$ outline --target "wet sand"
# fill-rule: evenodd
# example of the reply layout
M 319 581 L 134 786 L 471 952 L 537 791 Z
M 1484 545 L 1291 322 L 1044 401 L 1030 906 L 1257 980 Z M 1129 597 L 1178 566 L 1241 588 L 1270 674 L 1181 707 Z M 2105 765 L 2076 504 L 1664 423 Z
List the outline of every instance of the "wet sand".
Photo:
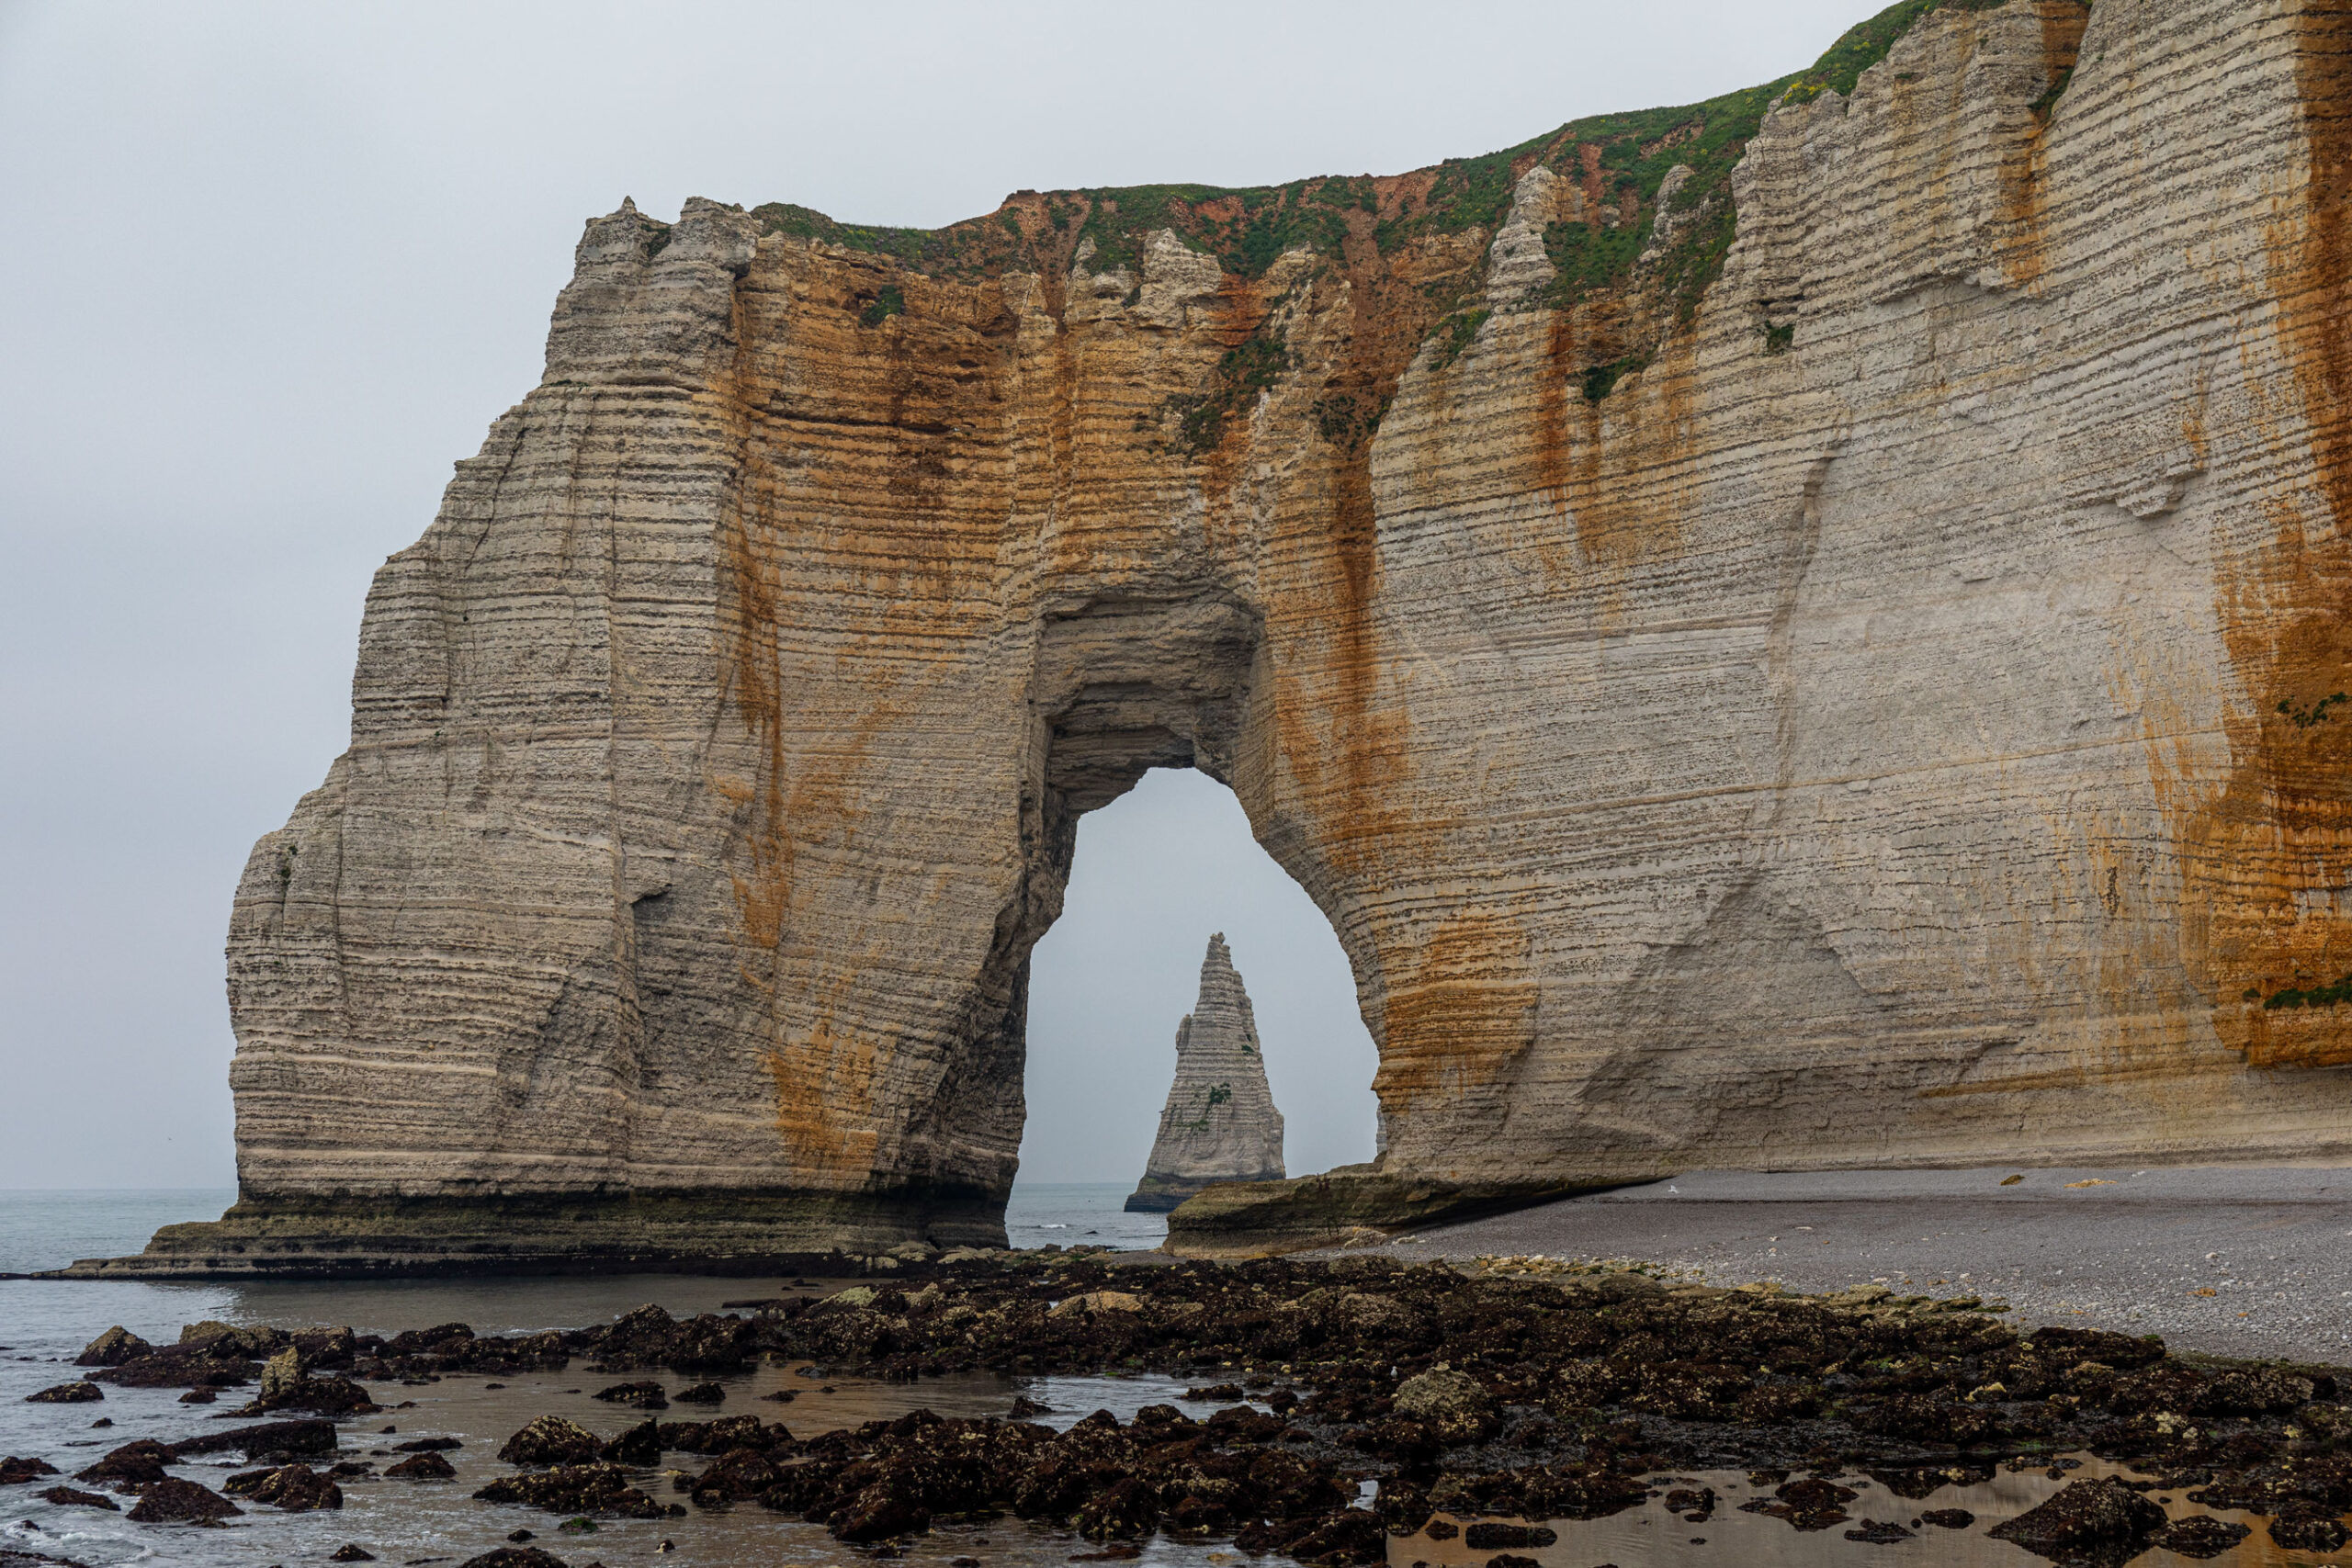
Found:
M 1413 1233 L 1376 1250 L 1408 1260 L 1516 1255 L 1636 1259 L 1698 1272 L 1716 1285 L 1772 1279 L 1808 1292 L 1872 1282 L 1934 1295 L 1973 1293 L 2010 1303 L 2012 1325 L 2062 1324 L 2163 1336 L 2174 1348 L 2227 1356 L 2352 1361 L 2352 1169 L 2335 1168 L 2190 1168 L 2052 1169 L 2001 1168 L 1783 1174 L 1713 1170 Z

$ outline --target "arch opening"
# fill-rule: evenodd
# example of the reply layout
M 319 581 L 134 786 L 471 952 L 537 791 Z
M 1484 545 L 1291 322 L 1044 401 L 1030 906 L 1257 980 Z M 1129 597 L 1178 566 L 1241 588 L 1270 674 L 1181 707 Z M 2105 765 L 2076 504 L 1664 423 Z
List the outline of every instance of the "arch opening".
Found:
M 1212 932 L 1223 932 L 1253 1008 L 1268 1084 L 1285 1124 L 1283 1165 L 1294 1178 L 1373 1157 L 1377 1104 L 1370 1089 L 1377 1055 L 1358 1008 L 1353 975 L 1335 932 L 1309 896 L 1256 840 L 1235 794 L 1200 770 L 1155 767 L 1118 798 L 1087 814 L 1079 829 L 1061 917 L 1031 952 L 1023 1079 L 1027 1113 L 1006 1225 L 1015 1246 L 1055 1240 L 1151 1246 L 1164 1231 L 1165 1216 L 1121 1212 L 1144 1172 L 1175 1066 L 1176 1030 L 1194 1007 L 1205 944 Z

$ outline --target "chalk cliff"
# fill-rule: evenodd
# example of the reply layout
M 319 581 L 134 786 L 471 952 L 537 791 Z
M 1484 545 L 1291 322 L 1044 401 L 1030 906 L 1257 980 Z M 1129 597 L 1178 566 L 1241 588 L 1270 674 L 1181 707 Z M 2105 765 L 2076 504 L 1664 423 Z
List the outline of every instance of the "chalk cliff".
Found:
M 1124 1207 L 1130 1212 L 1168 1212 L 1214 1181 L 1265 1182 L 1283 1179 L 1283 1120 L 1272 1099 L 1251 1005 L 1221 932 L 1209 938 L 1194 1010 L 1182 1021 L 1176 1034 L 1176 1069 L 1144 1176 Z
M 142 1268 L 411 1267 L 423 1257 L 734 1251 L 995 1239 L 1019 1145 L 1027 955 L 1058 911 L 1078 821 L 1154 765 L 1195 765 L 1233 786 L 1262 842 L 1333 922 L 1380 1053 L 1381 1160 L 1312 1189 L 1357 1218 L 1647 1178 L 1679 1168 L 2352 1156 L 2352 14 L 2344 0 L 1905 0 L 1794 78 L 1686 108 L 1583 119 L 1505 152 L 1395 176 L 1016 195 L 988 218 L 935 231 L 854 228 L 799 209 L 690 202 L 673 225 L 624 208 L 589 224 L 552 322 L 544 379 L 458 468 L 437 521 L 379 571 L 361 626 L 351 748 L 251 857 L 228 937 L 242 1202 L 223 1223 L 161 1236 Z M 1317 1224 L 1291 1184 L 1243 1190 L 1192 1231 Z

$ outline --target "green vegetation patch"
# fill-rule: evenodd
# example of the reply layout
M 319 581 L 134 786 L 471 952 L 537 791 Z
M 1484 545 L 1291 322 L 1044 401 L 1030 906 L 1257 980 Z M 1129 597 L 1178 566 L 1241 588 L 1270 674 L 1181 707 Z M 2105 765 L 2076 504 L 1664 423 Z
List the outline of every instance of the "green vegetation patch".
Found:
M 1583 374 L 1582 386 L 1583 394 L 1589 402 L 1598 403 L 1605 400 L 1624 376 L 1646 367 L 1649 362 L 1646 356 L 1636 355 L 1588 367 Z
M 1473 342 L 1479 329 L 1491 316 L 1491 310 L 1481 308 L 1452 313 L 1441 321 L 1435 332 L 1436 348 L 1433 362 L 1435 367 L 1442 368 L 1451 365 Z
M 1294 360 L 1285 344 L 1262 330 L 1224 353 L 1212 373 L 1209 392 L 1170 400 L 1179 417 L 1178 446 L 1195 456 L 1216 449 L 1224 440 L 1227 421 L 1251 409 L 1260 394 L 1273 388 Z
M 1902 0 L 1849 29 L 1807 71 L 1790 82 L 1788 101 L 1802 104 L 1830 91 L 1850 96 L 1862 72 L 1884 60 L 1894 45 L 1929 15 L 1938 10 L 1985 11 L 1999 9 L 2007 0 Z
M 906 305 L 902 289 L 896 284 L 882 286 L 876 298 L 860 311 L 859 320 L 861 326 L 870 328 L 877 326 L 889 318 L 906 313 Z
M 916 271 L 967 279 L 1012 271 L 1057 272 L 1090 239 L 1094 271 L 1138 270 L 1146 238 L 1163 229 L 1237 277 L 1260 278 L 1283 253 L 1306 246 L 1336 256 L 1354 231 L 1388 256 L 1428 237 L 1497 231 L 1506 217 L 1519 175 L 1540 163 L 1623 215 L 1618 224 L 1555 223 L 1547 227 L 1545 247 L 1560 275 L 1546 302 L 1566 308 L 1591 292 L 1625 286 L 1656 231 L 1661 186 L 1677 164 L 1692 170 L 1674 196 L 1670 241 L 1655 254 L 1650 282 L 1660 301 L 1686 321 L 1721 270 L 1737 227 L 1729 174 L 1775 102 L 1803 103 L 1829 91 L 1850 93 L 1862 72 L 1884 58 L 1894 42 L 1937 9 L 1993 10 L 2005 0 L 1902 0 L 1847 31 L 1807 70 L 1695 105 L 1585 118 L 1508 149 L 1437 164 L 1420 180 L 1378 182 L 1368 176 L 1323 176 L 1262 188 L 1165 184 L 1021 195 L 1012 208 L 939 230 L 848 224 L 793 203 L 770 203 L 752 209 L 765 233 L 784 233 L 889 257 Z M 1229 408 L 1213 392 L 1193 412 L 1195 435 L 1213 439 Z M 1440 321 L 1449 361 L 1467 317 L 1456 311 Z M 1363 412 L 1333 410 L 1333 440 Z
M 2333 1008 L 2352 999 L 2352 975 L 2347 975 L 2333 984 L 2308 988 L 2285 988 L 2269 996 L 2263 1004 L 2266 1010 L 2310 1008 Z M 2260 993 L 2249 991 L 2247 1000 Z
M 2346 693 L 2337 692 L 2307 705 L 2300 706 L 2286 699 L 2278 701 L 2276 711 L 2288 718 L 2299 729 L 2308 729 L 2326 720 L 2331 708 L 2348 700 Z

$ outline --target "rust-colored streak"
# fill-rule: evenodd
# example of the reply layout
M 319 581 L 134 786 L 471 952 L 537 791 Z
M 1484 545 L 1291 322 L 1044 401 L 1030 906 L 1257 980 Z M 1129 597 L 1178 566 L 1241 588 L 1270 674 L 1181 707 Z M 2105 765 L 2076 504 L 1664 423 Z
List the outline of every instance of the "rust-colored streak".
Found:
M 2039 283 L 2045 268 L 2046 188 L 2044 172 L 2047 121 L 2043 116 L 2033 116 L 2020 144 L 2007 151 L 1999 169 L 2001 212 L 2007 244 L 2001 265 L 2010 286 L 2029 289 Z M 2076 64 L 2090 10 L 2081 0 L 2035 0 L 2040 24 L 2044 85 L 2048 91 L 2058 91 Z
M 2300 15 L 2298 79 L 2311 175 L 2301 204 L 2268 237 L 2272 271 L 2280 308 L 2278 334 L 2308 434 L 2311 479 L 2266 501 L 2271 541 L 2247 559 L 2224 564 L 2218 603 L 2226 646 L 2255 710 L 2229 721 L 2233 769 L 2220 791 L 2189 816 L 2184 830 L 2184 949 L 2193 972 L 2211 991 L 2218 1032 L 2258 1067 L 2352 1066 L 2352 1007 L 2264 1008 L 2263 1001 L 2282 992 L 2334 984 L 2352 971 L 2352 714 L 2339 709 L 2312 722 L 2312 704 L 2352 686 L 2352 26 L 2346 0 L 2312 0 Z
M 1416 953 L 1383 965 L 1393 977 L 1387 993 L 1380 1065 L 1373 1086 L 1385 1111 L 1393 1116 L 1412 1111 L 1434 1095 L 1456 1096 L 1498 1084 L 1534 1038 L 1537 996 L 1529 936 L 1519 921 L 1498 913 L 1472 912 L 1445 920 Z

